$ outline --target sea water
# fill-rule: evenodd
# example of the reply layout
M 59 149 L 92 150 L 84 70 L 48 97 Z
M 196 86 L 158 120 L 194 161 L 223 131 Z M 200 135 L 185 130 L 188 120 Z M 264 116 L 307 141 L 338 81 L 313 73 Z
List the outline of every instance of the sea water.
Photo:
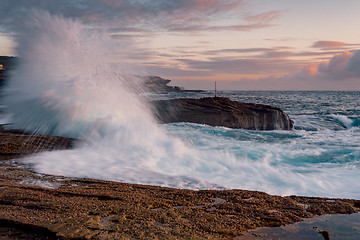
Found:
M 86 27 L 79 22 L 47 14 L 35 12 L 17 34 L 17 52 L 21 60 L 17 68 L 10 73 L 10 78 L 2 93 L 3 113 L 1 123 L 10 123 L 9 127 L 25 129 L 35 133 L 65 136 L 83 139 L 74 149 L 41 153 L 21 160 L 36 171 L 73 177 L 82 177 L 192 189 L 244 189 L 264 191 L 273 194 L 355 198 L 360 200 L 360 156 L 360 92 L 246 91 L 222 91 L 217 95 L 239 101 L 266 104 L 283 109 L 296 123 L 293 131 L 254 131 L 187 123 L 158 124 L 151 111 L 150 100 L 189 97 L 197 98 L 213 96 L 213 92 L 189 93 L 145 94 L 138 76 L 139 71 L 135 70 L 121 59 L 115 63 L 110 55 L 123 47 L 102 32 Z
M 235 156 L 236 166 L 229 167 L 228 177 L 222 176 L 221 182 L 227 182 L 223 185 L 232 188 L 242 188 L 265 191 L 269 193 L 287 195 L 292 194 L 312 196 L 343 197 L 359 198 L 359 181 L 358 177 L 360 164 L 360 92 L 322 91 L 224 91 L 217 94 L 238 101 L 258 103 L 279 107 L 289 114 L 295 125 L 293 131 L 255 131 L 239 129 L 233 129 L 185 123 L 169 124 L 165 126 L 169 132 L 183 139 L 187 139 L 198 149 L 216 149 L 230 153 Z M 212 91 L 202 93 L 173 93 L 157 96 L 161 99 L 184 97 L 200 97 L 213 96 Z

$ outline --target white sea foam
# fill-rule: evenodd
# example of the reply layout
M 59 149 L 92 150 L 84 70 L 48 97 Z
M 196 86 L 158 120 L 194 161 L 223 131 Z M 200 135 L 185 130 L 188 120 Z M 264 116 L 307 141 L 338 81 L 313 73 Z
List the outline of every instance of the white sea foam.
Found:
M 262 132 L 239 130 L 193 124 L 178 124 L 158 125 L 154 120 L 146 103 L 140 100 L 134 92 L 139 92 L 139 80 L 129 66 L 123 63 L 114 65 L 109 56 L 120 46 L 104 33 L 89 29 L 78 22 L 35 12 L 19 31 L 17 52 L 22 61 L 18 69 L 11 74 L 11 81 L 5 90 L 6 94 L 5 102 L 12 114 L 15 127 L 41 133 L 75 137 L 86 139 L 83 143 L 71 150 L 46 152 L 26 159 L 37 171 L 75 177 L 84 177 L 183 188 L 202 189 L 241 188 L 266 191 L 270 193 L 286 195 L 293 194 L 317 196 L 346 197 L 360 198 L 359 167 L 359 143 L 353 140 L 353 144 L 348 144 L 352 137 L 360 139 L 360 131 L 333 131 L 320 128 L 316 131 L 278 131 Z
M 344 127 L 349 128 L 353 127 L 353 124 L 354 120 L 349 118 L 349 117 L 343 115 L 335 114 L 331 114 L 330 117 L 341 123 Z

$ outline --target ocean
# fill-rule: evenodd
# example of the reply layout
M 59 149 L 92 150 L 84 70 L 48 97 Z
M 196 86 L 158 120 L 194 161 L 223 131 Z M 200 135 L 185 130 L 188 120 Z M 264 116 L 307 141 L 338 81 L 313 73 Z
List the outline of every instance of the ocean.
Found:
M 296 123 L 293 131 L 255 131 L 217 127 L 188 123 L 158 124 L 152 115 L 150 100 L 189 97 L 196 98 L 213 96 L 214 92 L 154 94 L 142 94 L 138 76 L 143 72 L 114 54 L 126 48 L 107 34 L 90 29 L 79 22 L 36 12 L 16 36 L 16 54 L 21 60 L 15 70 L 9 72 L 10 79 L 1 91 L 0 124 L 8 123 L 11 128 L 23 129 L 36 133 L 80 138 L 84 140 L 73 149 L 40 153 L 17 161 L 38 172 L 73 177 L 81 177 L 191 189 L 240 189 L 255 190 L 280 195 L 298 195 L 360 199 L 360 92 L 254 91 L 220 91 L 217 95 L 239 101 L 266 104 L 283 109 Z
M 146 135 L 134 139 L 146 147 L 125 146 L 116 147 L 116 143 L 108 143 L 116 139 L 121 144 L 124 139 L 107 138 L 95 149 L 82 146 L 77 149 L 45 153 L 26 159 L 37 171 L 76 177 L 87 177 L 135 183 L 158 185 L 180 188 L 203 189 L 242 189 L 264 191 L 271 194 L 316 196 L 360 199 L 360 101 L 360 92 L 322 91 L 221 91 L 217 95 L 237 101 L 265 104 L 281 108 L 287 113 L 294 122 L 294 131 L 258 131 L 217 127 L 188 123 L 159 124 L 158 126 L 174 143 L 158 142 L 156 148 L 148 149 L 155 146 L 142 142 L 147 140 Z M 153 94 L 147 97 L 153 99 L 191 98 L 211 97 L 214 93 L 209 91 L 198 93 L 181 93 Z M 1 122 L 9 121 L 9 116 L 2 115 Z
M 235 156 L 236 162 L 232 167 L 227 168 L 232 170 L 215 183 L 221 182 L 225 187 L 259 190 L 274 194 L 337 197 L 346 197 L 359 199 L 360 195 L 359 187 L 360 139 L 360 92 L 326 91 L 224 91 L 217 94 L 238 101 L 265 104 L 281 108 L 287 113 L 294 122 L 294 131 L 256 131 L 218 127 L 211 127 L 202 125 L 181 123 L 167 125 L 166 129 L 171 133 L 184 139 L 191 139 L 191 143 L 199 149 L 209 147 Z M 187 93 L 158 95 L 160 99 L 184 97 L 196 98 L 209 96 L 213 96 L 213 92 Z

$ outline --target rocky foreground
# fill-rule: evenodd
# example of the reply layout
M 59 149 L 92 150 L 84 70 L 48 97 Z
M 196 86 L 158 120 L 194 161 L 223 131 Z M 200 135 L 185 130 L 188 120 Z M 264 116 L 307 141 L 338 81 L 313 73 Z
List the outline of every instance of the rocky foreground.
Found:
M 47 136 L 32 136 L 20 132 L 2 130 L 0 134 L 0 153 L 3 159 L 11 159 L 0 161 L 0 239 L 236 239 L 247 229 L 258 227 L 271 227 L 299 221 L 303 219 L 317 215 L 338 213 L 347 214 L 359 212 L 360 200 L 315 198 L 294 196 L 285 197 L 273 196 L 262 192 L 239 190 L 208 190 L 198 191 L 131 184 L 88 179 L 71 178 L 42 174 L 31 171 L 28 166 L 22 164 L 17 158 L 22 155 L 45 150 L 65 149 L 74 144 L 74 139 L 70 139 Z
M 239 128 L 251 130 L 293 130 L 293 122 L 285 112 L 278 108 L 266 105 L 233 101 L 228 98 L 218 97 L 212 97 L 214 98 L 191 99 L 191 98 L 163 100 L 153 102 L 158 117 L 161 123 L 186 122 L 204 124 L 212 126 L 222 126 L 232 128 Z

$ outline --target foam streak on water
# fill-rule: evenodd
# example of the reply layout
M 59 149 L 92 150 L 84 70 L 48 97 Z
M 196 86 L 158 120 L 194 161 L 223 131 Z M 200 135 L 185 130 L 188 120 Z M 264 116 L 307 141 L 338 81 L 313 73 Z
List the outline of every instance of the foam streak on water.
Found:
M 295 131 L 251 131 L 184 123 L 161 125 L 156 124 L 147 105 L 136 96 L 139 91 L 139 80 L 127 64 L 113 64 L 110 58 L 112 52 L 121 51 L 121 47 L 104 33 L 89 29 L 78 22 L 35 12 L 28 20 L 23 28 L 19 29 L 17 52 L 23 62 L 11 75 L 11 80 L 5 89 L 5 103 L 12 116 L 13 127 L 25 129 L 38 133 L 76 137 L 86 140 L 73 150 L 46 152 L 23 160 L 41 172 L 77 177 L 84 177 L 182 188 L 203 189 L 239 188 L 265 191 L 273 194 L 360 198 L 360 183 L 358 179 L 360 172 L 360 142 L 358 93 L 278 92 L 220 92 L 223 96 L 242 101 L 268 104 L 283 108 L 295 122 Z M 179 93 L 157 96 L 163 98 L 208 96 L 212 93 Z

